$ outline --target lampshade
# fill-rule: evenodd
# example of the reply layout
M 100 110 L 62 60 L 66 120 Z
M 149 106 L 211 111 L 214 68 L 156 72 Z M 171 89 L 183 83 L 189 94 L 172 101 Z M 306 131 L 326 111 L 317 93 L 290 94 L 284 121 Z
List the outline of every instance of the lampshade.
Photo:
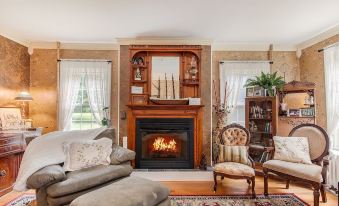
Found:
M 16 98 L 15 96 L 15 100 L 20 101 L 32 101 L 33 99 L 31 95 L 27 92 L 20 92 Z

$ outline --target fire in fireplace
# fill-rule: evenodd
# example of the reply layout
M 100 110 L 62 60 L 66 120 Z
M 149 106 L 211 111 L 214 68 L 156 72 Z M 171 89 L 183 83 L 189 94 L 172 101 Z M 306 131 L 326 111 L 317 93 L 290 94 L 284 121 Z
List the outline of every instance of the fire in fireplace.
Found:
M 148 119 L 138 119 L 137 122 L 136 154 L 136 168 L 193 168 L 193 120 L 191 119 L 152 119 L 146 118 Z

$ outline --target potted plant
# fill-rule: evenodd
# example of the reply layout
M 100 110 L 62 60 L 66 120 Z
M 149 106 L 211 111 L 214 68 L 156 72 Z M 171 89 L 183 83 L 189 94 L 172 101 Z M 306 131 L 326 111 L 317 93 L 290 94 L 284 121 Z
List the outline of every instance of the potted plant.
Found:
M 257 86 L 259 86 L 267 90 L 269 96 L 275 96 L 275 90 L 281 90 L 283 87 L 285 83 L 282 76 L 277 76 L 277 72 L 275 72 L 272 74 L 268 73 L 266 74 L 262 72 L 261 71 L 261 75 L 259 76 L 254 77 L 254 79 L 248 79 L 245 84 L 244 87 Z

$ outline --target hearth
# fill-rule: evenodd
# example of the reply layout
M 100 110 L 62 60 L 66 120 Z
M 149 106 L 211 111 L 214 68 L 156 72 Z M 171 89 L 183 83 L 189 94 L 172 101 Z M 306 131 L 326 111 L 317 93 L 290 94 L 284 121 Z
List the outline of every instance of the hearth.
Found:
M 189 118 L 142 118 L 136 120 L 136 168 L 161 169 L 187 169 L 194 168 L 194 126 L 193 119 Z

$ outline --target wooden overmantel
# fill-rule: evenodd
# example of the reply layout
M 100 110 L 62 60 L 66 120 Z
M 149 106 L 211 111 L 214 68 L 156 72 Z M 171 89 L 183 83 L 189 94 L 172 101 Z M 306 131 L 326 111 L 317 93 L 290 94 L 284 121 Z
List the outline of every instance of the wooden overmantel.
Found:
M 135 141 L 136 135 L 136 120 L 139 118 L 192 118 L 194 122 L 194 168 L 198 168 L 201 157 L 202 149 L 202 132 L 203 130 L 202 125 L 203 117 L 203 113 L 202 109 L 203 105 L 142 105 L 126 105 L 129 107 L 128 116 L 127 123 L 128 121 L 128 148 L 134 150 L 136 149 Z

